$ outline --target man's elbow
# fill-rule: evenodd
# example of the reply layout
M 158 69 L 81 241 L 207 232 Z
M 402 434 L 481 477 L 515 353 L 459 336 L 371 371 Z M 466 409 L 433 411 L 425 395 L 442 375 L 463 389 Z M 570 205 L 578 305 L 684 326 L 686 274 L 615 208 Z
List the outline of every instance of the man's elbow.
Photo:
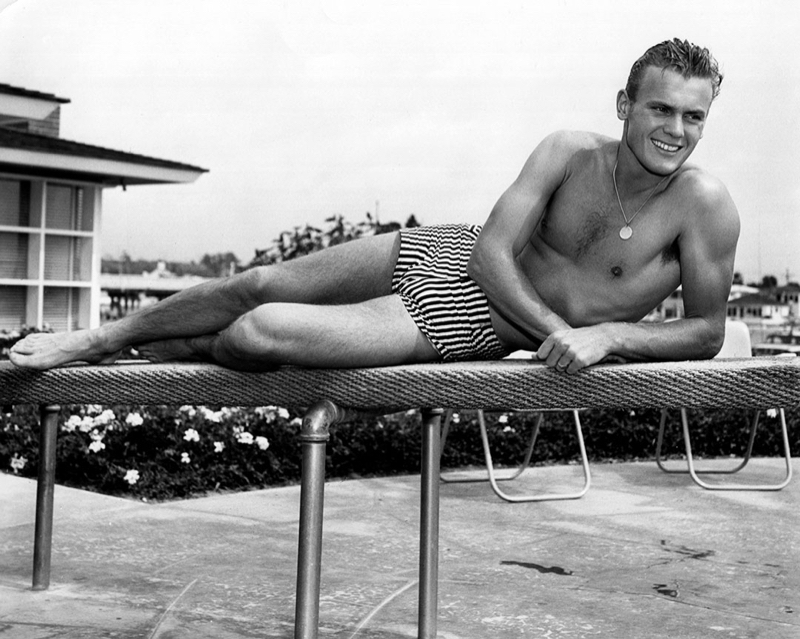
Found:
M 466 270 L 467 275 L 469 278 L 480 286 L 485 277 L 485 260 L 482 255 L 482 253 L 476 244 L 467 263 Z
M 718 329 L 716 328 L 711 328 L 698 347 L 697 359 L 711 359 L 717 356 L 722 349 L 725 335 L 725 331 L 724 326 Z

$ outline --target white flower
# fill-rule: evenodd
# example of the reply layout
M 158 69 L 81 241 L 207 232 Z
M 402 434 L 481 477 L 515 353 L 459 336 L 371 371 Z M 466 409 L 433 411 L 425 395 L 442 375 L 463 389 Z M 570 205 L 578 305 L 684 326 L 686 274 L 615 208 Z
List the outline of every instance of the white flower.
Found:
M 142 425 L 144 421 L 143 417 L 138 413 L 129 413 L 126 418 L 126 423 L 130 426 L 134 427 Z
M 195 408 L 192 406 L 186 405 L 184 405 L 179 408 L 179 411 L 187 414 L 187 417 L 191 418 L 195 416 L 196 412 Z
M 77 415 L 73 415 L 62 425 L 62 429 L 66 432 L 73 432 L 77 428 L 81 426 L 83 419 Z
M 263 407 L 258 407 L 254 409 L 254 413 L 265 419 L 266 422 L 269 423 L 273 422 L 275 418 L 275 411 L 278 410 L 276 406 L 267 406 Z
M 255 442 L 261 450 L 267 450 L 269 447 L 269 442 L 267 438 L 262 436 L 258 436 L 255 438 Z
M 214 443 L 214 452 L 216 453 L 220 453 L 224 450 L 225 446 L 224 442 L 216 441 Z
M 94 441 L 102 441 L 104 437 L 104 433 L 102 433 L 97 430 L 92 430 L 90 434 L 90 438 Z
M 191 463 L 191 459 L 188 453 L 184 452 L 181 455 L 181 462 L 187 464 Z
M 451 423 L 456 424 L 460 423 L 460 417 L 459 413 L 454 412 L 451 417 Z
M 277 411 L 278 416 L 286 420 L 287 418 L 288 420 L 290 415 L 287 409 L 283 408 L 279 408 Z
M 778 416 L 778 410 L 774 408 L 771 408 L 766 411 L 767 416 L 774 419 Z
M 113 411 L 109 409 L 105 409 L 101 414 L 94 418 L 93 426 L 103 426 L 108 424 L 116 419 L 116 417 Z
M 237 434 L 236 437 L 237 441 L 240 443 L 249 445 L 254 443 L 254 438 L 252 434 L 246 431 Z
M 93 417 L 85 416 L 81 421 L 79 428 L 81 432 L 85 433 L 91 431 L 95 426 Z
M 15 454 L 10 461 L 10 466 L 15 474 L 24 468 L 27 463 L 27 458 L 19 456 Z
M 124 477 L 125 481 L 132 485 L 136 484 L 138 481 L 140 476 L 138 470 L 131 469 L 127 471 Z
M 504 424 L 508 423 L 509 416 L 506 414 L 502 414 L 498 419 L 498 423 Z
M 189 428 L 185 430 L 183 439 L 186 441 L 195 441 L 195 442 L 199 441 L 199 432 L 192 428 Z
M 201 410 L 203 415 L 206 420 L 211 422 L 218 423 L 222 421 L 222 412 L 220 411 L 214 412 L 203 406 Z
M 95 415 L 100 414 L 103 410 L 103 409 L 102 405 L 87 405 L 86 408 L 86 414 L 89 415 Z
M 293 426 L 298 427 L 302 426 L 302 418 L 298 417 L 295 417 L 295 418 L 291 420 L 290 425 Z
M 95 440 L 88 447 L 91 452 L 98 453 L 106 447 L 104 443 L 99 440 Z
M 515 430 L 513 427 L 506 425 L 503 430 L 504 433 L 515 432 Z

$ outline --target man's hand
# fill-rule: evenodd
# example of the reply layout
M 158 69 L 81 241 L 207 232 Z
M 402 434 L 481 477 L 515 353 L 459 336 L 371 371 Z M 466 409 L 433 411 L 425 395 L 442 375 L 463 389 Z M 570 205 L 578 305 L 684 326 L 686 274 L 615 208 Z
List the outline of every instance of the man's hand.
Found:
M 588 327 L 558 330 L 549 335 L 544 341 L 536 353 L 537 358 L 558 371 L 573 374 L 586 367 L 600 362 L 604 360 L 617 359 L 612 356 L 613 342 L 611 333 L 606 325 L 597 325 Z

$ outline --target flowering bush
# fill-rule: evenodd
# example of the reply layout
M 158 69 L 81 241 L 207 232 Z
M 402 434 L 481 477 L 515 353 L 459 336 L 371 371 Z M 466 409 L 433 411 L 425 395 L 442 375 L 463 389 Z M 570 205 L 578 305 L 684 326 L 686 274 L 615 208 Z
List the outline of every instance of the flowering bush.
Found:
M 112 494 L 124 494 L 153 499 L 165 499 L 224 489 L 237 489 L 286 483 L 298 479 L 299 469 L 294 433 L 299 425 L 299 418 L 278 407 L 267 407 L 251 410 L 184 406 L 179 408 L 130 406 L 110 408 L 90 405 L 65 407 L 61 416 L 57 445 L 57 480 L 61 483 Z M 0 468 L 28 476 L 35 476 L 38 462 L 38 415 L 31 407 L 18 407 L 0 419 Z
M 217 491 L 242 490 L 297 482 L 300 476 L 299 415 L 275 406 L 250 409 L 197 406 L 167 407 L 118 406 L 113 408 L 92 405 L 63 407 L 57 443 L 57 482 L 104 493 L 159 500 L 185 497 Z M 326 472 L 328 477 L 357 477 L 419 472 L 420 465 L 420 418 L 417 410 L 334 426 L 327 448 Z M 592 461 L 653 459 L 660 414 L 658 410 L 593 410 L 580 413 L 587 448 Z M 38 463 L 38 414 L 34 407 L 22 406 L 0 416 L 0 470 L 31 477 L 36 476 Z M 716 456 L 741 455 L 747 442 L 749 417 L 739 410 L 692 411 L 693 447 L 697 455 Z M 534 413 L 487 413 L 493 456 L 498 465 L 513 465 L 521 462 L 535 418 Z M 560 463 L 577 459 L 577 445 L 571 412 L 549 413 L 538 438 L 533 463 Z M 443 467 L 452 468 L 483 465 L 483 456 L 475 415 L 465 411 L 454 415 L 442 460 Z M 781 455 L 776 412 L 763 413 L 754 455 Z M 682 454 L 677 411 L 673 411 L 665 454 Z M 787 413 L 793 450 L 800 449 L 800 415 L 795 411 Z

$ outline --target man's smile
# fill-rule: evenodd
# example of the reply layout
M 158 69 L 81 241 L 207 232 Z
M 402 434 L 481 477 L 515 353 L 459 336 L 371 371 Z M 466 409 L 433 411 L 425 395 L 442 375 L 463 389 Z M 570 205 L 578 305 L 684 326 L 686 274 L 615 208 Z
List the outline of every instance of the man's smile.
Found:
M 651 142 L 659 149 L 666 152 L 673 153 L 677 152 L 682 147 L 675 145 L 669 144 L 656 139 L 651 139 Z

